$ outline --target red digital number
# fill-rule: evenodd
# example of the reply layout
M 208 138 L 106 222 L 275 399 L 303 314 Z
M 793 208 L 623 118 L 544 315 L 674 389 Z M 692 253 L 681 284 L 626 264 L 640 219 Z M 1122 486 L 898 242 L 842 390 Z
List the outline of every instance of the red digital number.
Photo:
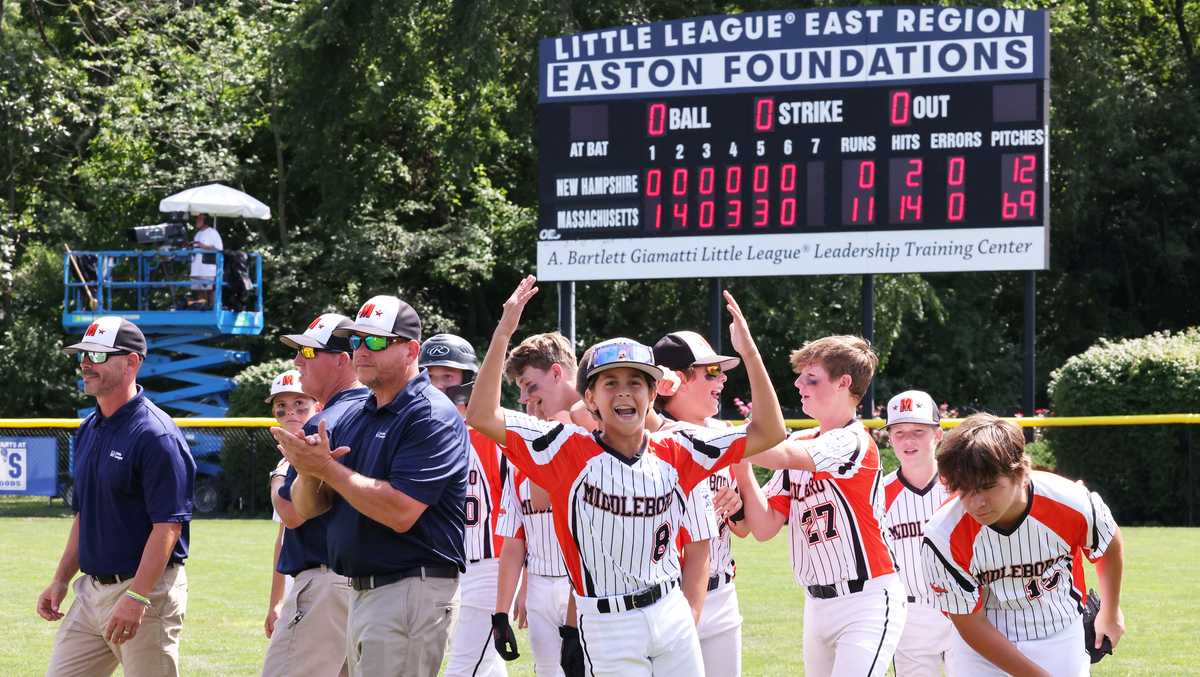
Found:
M 651 103 L 648 110 L 647 132 L 648 136 L 662 136 L 665 132 L 667 113 L 667 108 L 665 103 Z
M 947 175 L 947 222 L 962 222 L 965 217 L 965 156 L 953 156 L 948 158 Z
M 959 222 L 964 219 L 965 205 L 965 194 L 961 192 L 949 193 L 947 207 L 947 220 L 951 222 Z
M 790 227 L 794 225 L 796 220 L 797 202 L 796 198 L 786 198 L 781 201 L 780 216 L 780 222 L 783 227 Z
M 951 156 L 948 161 L 947 185 L 957 187 L 964 185 L 965 171 L 965 157 L 961 156 Z
M 772 131 L 774 122 L 774 98 L 763 98 L 755 100 L 755 132 L 768 132 Z
M 1010 194 L 1006 191 L 1002 193 L 1002 218 L 1005 220 L 1014 220 L 1022 217 L 1021 210 L 1025 210 L 1026 214 L 1023 218 L 1033 219 L 1036 215 L 1036 192 L 1033 190 L 1023 190 L 1018 194 L 1016 202 L 1012 200 Z
M 1037 159 L 1036 155 L 1022 155 L 1015 158 L 1013 162 L 1013 174 L 1012 179 L 1014 183 L 1027 184 L 1032 184 L 1034 181 L 1034 172 L 1036 171 Z
M 890 121 L 893 126 L 907 126 L 910 122 L 911 118 L 910 114 L 911 96 L 910 92 L 906 90 L 898 90 L 892 92 L 890 104 Z
M 783 193 L 789 193 L 795 191 L 798 172 L 797 164 L 793 163 L 786 163 L 781 166 L 780 179 L 780 191 Z
M 677 197 L 686 196 L 688 184 L 688 178 L 689 172 L 687 168 L 677 168 L 673 171 L 672 178 L 672 195 Z
M 734 165 L 726 168 L 725 191 L 728 194 L 736 194 L 741 192 L 741 185 L 742 167 Z
M 674 203 L 672 206 L 673 225 L 677 228 L 686 229 L 688 226 L 687 220 L 688 216 L 688 203 L 685 201 Z
M 741 218 L 741 212 L 742 200 L 732 199 L 727 201 L 726 222 L 726 227 L 732 229 L 740 228 Z
M 698 192 L 703 195 L 709 195 L 713 194 L 715 183 L 715 171 L 713 167 L 702 167 L 700 170 L 698 185 Z
M 755 218 L 752 226 L 760 228 L 768 226 L 770 206 L 768 199 L 756 199 L 754 212 Z
M 662 169 L 652 169 L 647 171 L 646 180 L 646 197 L 657 197 L 661 195 L 662 173 Z
M 712 200 L 700 201 L 699 208 L 699 227 L 702 229 L 708 229 L 713 227 L 715 208 L 715 204 Z
M 769 166 L 764 164 L 754 165 L 752 183 L 753 192 L 758 193 L 767 193 L 769 186 Z

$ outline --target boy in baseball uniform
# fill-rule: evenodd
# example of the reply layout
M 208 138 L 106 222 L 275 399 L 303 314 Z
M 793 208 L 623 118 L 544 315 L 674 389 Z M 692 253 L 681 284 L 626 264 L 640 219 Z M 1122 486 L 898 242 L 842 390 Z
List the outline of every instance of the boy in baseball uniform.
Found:
M 950 496 L 938 477 L 935 450 L 942 437 L 939 409 L 927 393 L 914 389 L 894 396 L 887 405 L 887 433 L 901 467 L 883 479 L 885 506 L 882 526 L 907 591 L 908 617 L 893 660 L 896 677 L 921 677 L 941 674 L 954 633 L 953 625 L 938 609 L 924 577 L 921 552 L 925 523 Z
M 949 675 L 1017 675 L 1073 677 L 1090 674 L 1090 661 L 1084 645 L 1082 614 L 1087 593 L 1082 560 L 1085 556 L 1095 563 L 1102 604 L 1095 621 L 1096 647 L 1107 637 L 1115 647 L 1125 630 L 1119 599 L 1123 567 L 1123 544 L 1120 531 L 1104 501 L 1081 484 L 1050 473 L 1031 470 L 1020 427 L 988 414 L 975 414 L 947 435 L 936 454 L 939 472 L 948 489 L 956 494 L 932 516 L 925 528 L 922 561 L 933 601 L 949 616 L 957 631 L 954 647 L 946 659 Z
M 753 463 L 778 470 L 765 488 L 767 503 L 743 493 L 747 516 L 766 527 L 754 529 L 760 541 L 775 535 L 784 523 L 788 524 L 795 581 L 807 591 L 803 610 L 805 675 L 885 675 L 906 619 L 907 595 L 880 527 L 884 503 L 879 453 L 872 436 L 855 413 L 878 362 L 868 342 L 856 336 L 830 336 L 808 343 L 790 356 L 804 412 L 819 422 L 819 427 L 797 432 L 777 448 L 755 457 Z
M 675 542 L 680 527 L 696 533 L 715 531 L 715 524 L 696 524 L 698 516 L 684 509 L 685 496 L 716 470 L 778 444 L 785 436 L 783 420 L 767 371 L 739 308 L 727 292 L 725 301 L 733 318 L 731 338 L 746 367 L 758 414 L 747 427 L 651 435 L 645 431 L 645 418 L 652 406 L 656 381 L 662 376 L 649 347 L 628 339 L 614 339 L 594 345 L 584 398 L 593 415 L 600 419 L 602 432 L 596 434 L 574 425 L 544 421 L 499 408 L 501 373 L 507 347 L 526 303 L 537 291 L 533 276 L 525 278 L 507 301 L 479 375 L 467 415 L 470 424 L 504 445 L 504 453 L 516 468 L 550 493 L 555 530 L 573 588 L 579 636 L 588 670 L 594 675 L 698 675 L 704 670 L 692 613 L 678 585 L 681 568 Z

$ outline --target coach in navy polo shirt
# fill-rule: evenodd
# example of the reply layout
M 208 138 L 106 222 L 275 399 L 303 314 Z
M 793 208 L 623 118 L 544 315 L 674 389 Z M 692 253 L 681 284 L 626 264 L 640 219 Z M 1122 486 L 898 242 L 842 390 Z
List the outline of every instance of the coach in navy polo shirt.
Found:
M 178 645 L 187 601 L 187 583 L 182 564 L 188 555 L 188 526 L 193 506 L 195 463 L 181 432 L 169 416 L 147 399 L 135 378 L 146 353 L 146 338 L 134 324 L 119 317 L 101 317 L 89 326 L 82 341 L 63 349 L 78 356 L 85 393 L 96 396 L 97 410 L 82 423 L 77 434 L 73 507 L 76 517 L 52 582 L 38 599 L 37 613 L 49 622 L 64 619 L 60 609 L 69 582 L 77 571 L 85 573 L 74 582 L 75 599 L 58 631 L 47 675 L 109 675 L 121 664 L 126 677 L 179 675 Z
M 292 502 L 291 489 L 298 474 L 287 462 L 283 485 L 272 496 L 272 502 L 286 528 L 277 564 L 277 572 L 295 577 L 295 582 L 282 604 L 279 618 L 273 629 L 262 673 L 263 677 L 303 674 L 331 677 L 344 671 L 346 660 L 346 629 L 350 591 L 346 578 L 329 569 L 326 536 L 328 513 L 308 519 L 299 514 Z M 331 335 L 335 329 L 353 324 L 349 318 L 335 313 L 325 313 L 314 319 L 303 333 L 282 336 L 279 341 L 296 351 L 294 361 L 299 372 L 302 391 L 318 400 L 323 408 L 304 425 L 305 434 L 316 434 L 319 422 L 324 421 L 328 431 L 333 431 L 346 413 L 361 408 L 370 391 L 357 381 L 348 337 Z
M 353 591 L 346 634 L 351 675 L 391 675 L 436 676 L 459 605 L 458 576 L 465 568 L 463 544 L 469 439 L 466 426 L 452 402 L 430 384 L 428 374 L 418 368 L 421 320 L 410 306 L 394 296 L 375 296 L 361 307 L 352 325 L 334 331 L 351 339 L 357 376 L 372 392 L 362 407 L 343 416 L 330 438 L 322 422 L 315 444 L 275 427 L 272 432 L 299 475 L 292 487 L 293 505 L 307 518 L 329 511 L 327 538 L 331 567 L 350 578 Z

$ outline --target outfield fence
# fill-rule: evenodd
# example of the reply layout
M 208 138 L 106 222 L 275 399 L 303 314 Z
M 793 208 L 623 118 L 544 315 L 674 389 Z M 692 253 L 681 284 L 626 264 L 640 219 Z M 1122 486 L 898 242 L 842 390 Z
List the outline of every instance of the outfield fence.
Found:
M 276 421 L 271 418 L 177 418 L 176 422 L 180 427 L 197 462 L 196 513 L 263 514 L 270 512 L 267 476 L 281 459 L 268 429 Z M 80 419 L 0 419 L 0 501 L 7 496 L 41 496 L 70 502 L 73 489 L 73 467 L 75 435 Z M 1006 419 L 1024 428 L 1092 428 L 1114 426 L 1170 426 L 1178 432 L 1178 444 L 1183 449 L 1185 467 L 1178 468 L 1178 479 L 1185 483 L 1186 505 L 1179 506 L 1186 514 L 1184 523 L 1197 525 L 1197 466 L 1191 437 L 1193 426 L 1200 425 L 1200 413 L 1063 417 L 1016 417 Z M 811 428 L 817 425 L 812 419 L 787 419 L 789 429 Z M 883 419 L 869 419 L 864 425 L 877 431 L 885 426 Z M 947 429 L 955 427 L 964 419 L 944 419 L 940 424 Z

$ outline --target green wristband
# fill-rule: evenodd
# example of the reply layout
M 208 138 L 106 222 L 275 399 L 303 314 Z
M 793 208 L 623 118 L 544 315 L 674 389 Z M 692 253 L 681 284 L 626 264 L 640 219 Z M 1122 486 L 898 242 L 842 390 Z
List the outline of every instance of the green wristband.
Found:
M 126 590 L 125 595 L 146 607 L 150 607 L 152 603 L 148 598 L 132 590 Z

